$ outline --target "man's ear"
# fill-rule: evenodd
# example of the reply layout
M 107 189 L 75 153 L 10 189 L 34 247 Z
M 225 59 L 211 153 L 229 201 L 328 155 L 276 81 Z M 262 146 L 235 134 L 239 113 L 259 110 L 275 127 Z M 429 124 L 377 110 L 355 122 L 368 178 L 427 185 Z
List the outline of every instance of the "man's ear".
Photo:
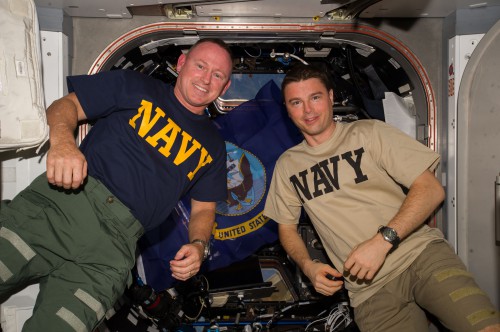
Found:
M 220 95 L 221 96 L 227 91 L 231 84 L 231 80 L 228 80 L 228 81 L 225 86 Z
M 187 56 L 185 55 L 187 54 L 182 53 L 179 57 L 177 63 L 176 71 L 179 72 L 180 72 L 182 68 L 186 61 Z
M 333 89 L 330 89 L 329 92 L 329 97 L 331 101 L 332 105 L 334 105 L 334 94 Z

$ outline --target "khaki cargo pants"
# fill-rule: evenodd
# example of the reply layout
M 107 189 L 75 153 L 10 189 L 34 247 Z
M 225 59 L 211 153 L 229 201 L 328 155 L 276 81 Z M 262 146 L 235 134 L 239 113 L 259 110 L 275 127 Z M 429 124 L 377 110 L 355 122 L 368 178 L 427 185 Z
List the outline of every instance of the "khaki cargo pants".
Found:
M 500 324 L 500 316 L 488 297 L 479 287 L 460 259 L 446 242 L 440 241 L 429 244 L 426 248 L 406 271 L 385 286 L 374 295 L 354 309 L 355 320 L 361 331 L 408 332 L 429 332 L 429 325 L 426 315 L 420 306 L 438 318 L 447 329 L 456 332 L 465 332 L 478 331 L 489 325 Z
M 135 263 L 136 242 L 143 233 L 143 228 L 124 205 L 96 180 L 90 177 L 82 190 L 74 191 L 66 191 L 49 186 L 44 173 L 26 189 L 20 193 L 11 201 L 2 201 L 0 208 L 0 303 L 4 302 L 9 296 L 29 284 L 39 282 L 40 290 L 34 309 L 33 316 L 25 323 L 23 331 L 92 331 L 103 319 L 105 314 L 122 294 L 131 279 L 131 270 Z

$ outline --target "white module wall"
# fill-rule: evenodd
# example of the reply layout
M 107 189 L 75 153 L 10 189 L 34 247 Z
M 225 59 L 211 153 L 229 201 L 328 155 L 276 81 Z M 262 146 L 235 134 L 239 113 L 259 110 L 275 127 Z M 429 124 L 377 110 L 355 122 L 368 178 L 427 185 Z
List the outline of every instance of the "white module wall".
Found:
M 62 32 L 40 31 L 41 37 L 43 80 L 46 106 L 64 95 L 67 91 L 65 79 L 68 73 L 68 39 Z M 34 149 L 20 153 L 10 152 L 0 154 L 1 174 L 1 199 L 10 199 L 23 189 L 35 178 L 46 170 L 45 157 L 46 145 L 37 156 Z M 28 287 L 13 296 L 0 306 L 0 323 L 3 332 L 16 332 L 21 331 L 23 324 L 31 315 L 32 311 L 39 288 L 37 284 Z
M 466 249 L 465 228 L 457 222 L 457 216 L 457 147 L 457 102 L 461 78 L 472 53 L 484 34 L 473 34 L 467 35 L 455 36 L 448 41 L 448 120 L 448 153 L 446 175 L 447 191 L 446 204 L 448 215 L 447 236 L 448 240 L 458 254 L 466 261 Z

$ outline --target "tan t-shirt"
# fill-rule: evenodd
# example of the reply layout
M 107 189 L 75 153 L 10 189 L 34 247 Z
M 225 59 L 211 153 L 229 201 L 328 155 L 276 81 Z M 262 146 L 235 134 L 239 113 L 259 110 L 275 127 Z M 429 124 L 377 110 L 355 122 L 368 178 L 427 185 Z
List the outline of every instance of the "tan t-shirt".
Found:
M 406 196 L 401 186 L 409 188 L 413 181 L 427 169 L 434 171 L 440 159 L 438 154 L 397 129 L 377 120 L 361 120 L 347 124 L 338 122 L 331 138 L 319 146 L 311 147 L 304 141 L 283 153 L 277 161 L 263 213 L 280 224 L 298 224 L 302 205 L 311 220 L 335 268 L 342 272 L 344 262 L 354 246 L 372 237 L 381 225 L 386 225 L 398 211 Z M 437 229 L 424 225 L 411 235 L 402 241 L 398 248 L 387 256 L 385 263 L 371 282 L 352 282 L 346 277 L 346 287 L 349 292 L 352 306 L 356 306 L 372 295 L 385 284 L 404 271 L 430 242 L 443 239 L 442 233 Z

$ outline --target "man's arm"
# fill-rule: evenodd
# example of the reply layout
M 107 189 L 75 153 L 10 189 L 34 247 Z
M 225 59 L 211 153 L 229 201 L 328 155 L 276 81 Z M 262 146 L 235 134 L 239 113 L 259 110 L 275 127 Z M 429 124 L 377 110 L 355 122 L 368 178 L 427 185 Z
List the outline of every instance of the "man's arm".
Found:
M 188 229 L 189 239 L 189 243 L 182 246 L 176 254 L 170 265 L 173 277 L 180 280 L 187 280 L 199 271 L 203 261 L 204 251 L 204 246 L 200 242 L 191 243 L 194 240 L 202 240 L 208 245 L 211 235 L 215 219 L 216 202 L 203 202 L 191 199 L 191 208 L 190 219 Z
M 53 102 L 48 108 L 46 112 L 49 127 L 50 147 L 47 157 L 47 178 L 49 183 L 67 189 L 71 188 L 76 189 L 82 184 L 87 175 L 87 164 L 84 156 L 77 147 L 74 134 L 79 121 L 86 119 L 86 116 L 75 94 L 71 93 Z
M 203 202 L 192 199 L 191 202 L 191 210 L 189 226 L 189 238 L 190 242 L 196 239 L 202 240 L 208 243 L 210 239 L 212 232 L 213 226 L 215 219 L 216 202 Z
M 445 195 L 444 189 L 431 171 L 427 170 L 415 179 L 410 188 L 406 197 L 398 212 L 388 224 L 387 226 L 395 229 L 401 241 L 421 226 L 444 199 Z M 351 275 L 360 279 L 371 280 L 382 265 L 392 246 L 389 242 L 385 241 L 381 234 L 377 233 L 370 239 L 360 244 L 354 248 L 344 263 L 344 267 Z
M 400 238 L 403 239 L 415 231 L 437 208 L 443 201 L 445 197 L 444 189 L 432 172 L 426 170 L 414 181 L 410 188 L 406 198 L 399 211 L 389 223 L 387 226 L 394 228 L 397 232 Z
M 324 295 L 332 295 L 342 287 L 343 281 L 335 280 L 329 280 L 326 275 L 330 275 L 339 278 L 343 275 L 329 265 L 318 262 L 312 260 L 302 239 L 297 231 L 297 225 L 279 224 L 279 235 L 280 241 L 286 252 L 302 271 L 310 280 L 317 291 Z

